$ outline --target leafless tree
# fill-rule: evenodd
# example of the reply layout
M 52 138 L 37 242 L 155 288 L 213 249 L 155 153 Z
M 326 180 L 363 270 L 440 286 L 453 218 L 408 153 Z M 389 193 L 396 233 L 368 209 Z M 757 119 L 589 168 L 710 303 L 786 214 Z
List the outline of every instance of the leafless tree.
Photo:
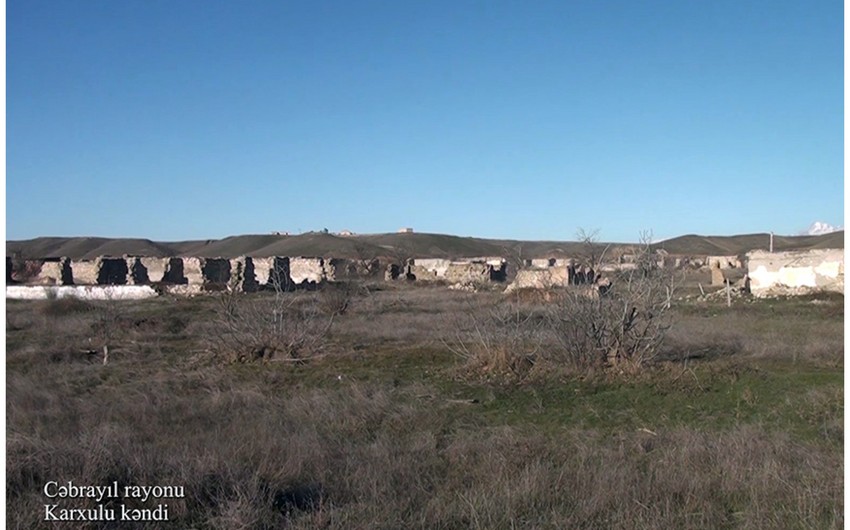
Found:
M 287 292 L 288 286 L 280 275 L 273 275 L 270 281 L 274 289 L 271 293 L 248 294 L 235 289 L 228 289 L 221 293 L 215 319 L 208 335 L 208 349 L 216 358 L 232 362 L 244 362 L 277 360 L 286 361 L 303 361 L 322 352 L 327 344 L 327 336 L 339 311 L 322 311 L 315 298 L 302 293 Z
M 604 294 L 594 287 L 569 289 L 560 303 L 549 308 L 548 322 L 560 343 L 560 347 L 548 353 L 553 359 L 579 367 L 612 365 L 627 370 L 636 370 L 654 358 L 658 353 L 665 336 L 672 324 L 670 308 L 675 282 L 673 272 L 658 266 L 650 247 L 651 235 L 644 233 L 641 237 L 635 267 L 611 274 L 611 283 Z

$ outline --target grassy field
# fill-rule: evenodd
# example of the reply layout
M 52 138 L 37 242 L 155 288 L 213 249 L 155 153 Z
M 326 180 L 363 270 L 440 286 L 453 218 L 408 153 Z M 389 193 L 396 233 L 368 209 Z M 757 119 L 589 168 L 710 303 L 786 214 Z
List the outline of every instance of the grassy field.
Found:
M 635 374 L 578 369 L 541 362 L 517 378 L 475 366 L 453 352 L 457 339 L 474 335 L 475 313 L 507 303 L 501 292 L 463 293 L 442 288 L 383 285 L 356 292 L 345 312 L 336 316 L 322 348 L 304 363 L 277 356 L 262 362 L 228 364 L 208 351 L 222 316 L 216 297 L 97 304 L 71 301 L 7 302 L 7 528 L 727 528 L 841 528 L 843 521 L 843 296 L 735 302 L 732 308 L 709 302 L 680 302 L 674 309 L 674 326 L 657 361 Z M 95 507 L 94 499 L 46 499 L 42 489 L 48 481 L 92 485 L 184 486 L 183 497 L 155 500 L 121 499 L 129 507 L 148 508 L 167 503 L 169 522 L 80 523 L 44 522 L 46 503 L 65 508 Z M 530 297 L 519 304 L 529 312 L 545 310 L 546 302 Z M 287 294 L 321 306 L 323 292 Z M 101 345 L 109 345 L 108 364 L 103 363 Z

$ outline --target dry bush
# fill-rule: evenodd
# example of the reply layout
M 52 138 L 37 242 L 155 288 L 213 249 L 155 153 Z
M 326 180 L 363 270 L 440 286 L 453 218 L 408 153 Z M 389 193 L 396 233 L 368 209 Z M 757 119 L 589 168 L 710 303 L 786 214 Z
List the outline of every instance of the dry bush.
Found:
M 347 312 L 356 298 L 367 295 L 369 292 L 360 282 L 349 280 L 323 285 L 318 294 L 317 303 L 320 310 L 327 315 L 332 316 L 342 315 Z
M 323 311 L 313 299 L 276 289 L 274 295 L 248 294 L 235 290 L 227 290 L 220 295 L 218 307 L 206 341 L 207 348 L 216 358 L 230 362 L 247 362 L 272 359 L 302 361 L 320 353 L 327 344 L 327 337 L 337 313 Z
M 92 311 L 97 307 L 90 302 L 72 297 L 54 298 L 47 300 L 39 306 L 39 312 L 43 315 L 51 317 L 58 317 Z
M 513 302 L 508 302 L 487 306 L 474 303 L 470 300 L 467 310 L 460 317 L 456 316 L 448 324 L 454 331 L 453 341 L 443 341 L 447 347 L 465 361 L 465 368 L 476 374 L 503 379 L 520 380 L 527 376 L 536 361 L 542 346 L 545 342 L 545 322 L 539 313 L 534 311 L 528 306 Z
M 646 240 L 637 257 L 637 267 L 614 275 L 612 285 L 605 290 L 569 288 L 560 302 L 551 306 L 548 313 L 548 321 L 561 346 L 549 352 L 548 360 L 579 368 L 613 366 L 629 371 L 637 370 L 658 355 L 665 336 L 672 325 L 671 300 L 675 285 L 673 273 L 657 265 Z

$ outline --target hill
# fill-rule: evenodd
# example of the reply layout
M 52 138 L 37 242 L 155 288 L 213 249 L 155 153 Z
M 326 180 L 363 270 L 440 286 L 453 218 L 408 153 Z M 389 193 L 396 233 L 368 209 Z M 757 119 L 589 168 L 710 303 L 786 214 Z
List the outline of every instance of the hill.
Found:
M 770 235 L 766 233 L 757 233 L 744 235 L 728 236 L 711 236 L 687 235 L 674 238 L 654 244 L 653 247 L 663 249 L 672 254 L 697 255 L 736 255 L 743 254 L 752 250 L 769 250 Z M 833 248 L 844 248 L 844 232 L 840 231 L 822 235 L 788 236 L 774 235 L 774 251 L 818 249 Z
M 199 240 L 175 242 L 157 242 L 146 239 L 129 239 L 89 237 L 42 237 L 28 240 L 6 241 L 6 255 L 34 259 L 66 256 L 75 259 L 92 259 L 101 255 L 113 256 L 128 255 L 162 257 L 170 256 L 233 257 L 244 255 L 257 257 L 280 256 L 314 256 L 365 259 L 380 257 L 400 258 L 413 257 L 451 258 L 501 256 L 515 260 L 520 259 L 573 256 L 586 250 L 582 242 L 500 240 L 425 233 L 396 233 L 355 236 L 339 236 L 316 231 L 298 235 L 243 235 L 214 240 Z M 653 244 L 653 248 L 662 249 L 671 254 L 690 255 L 738 255 L 757 249 L 768 249 L 770 235 L 762 233 L 731 236 L 705 236 L 689 234 Z M 844 248 L 844 231 L 814 236 L 774 236 L 774 249 L 778 251 L 832 248 Z M 607 245 L 612 253 L 633 245 L 625 243 L 598 243 L 599 250 Z

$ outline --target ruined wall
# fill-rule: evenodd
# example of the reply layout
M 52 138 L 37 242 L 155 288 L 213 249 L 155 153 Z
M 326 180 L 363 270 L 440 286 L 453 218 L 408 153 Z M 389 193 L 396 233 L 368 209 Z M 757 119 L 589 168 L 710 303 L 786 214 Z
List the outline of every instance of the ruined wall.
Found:
M 209 286 L 224 287 L 230 282 L 231 274 L 231 260 L 223 258 L 201 258 L 201 267 L 204 285 Z
M 417 280 L 432 280 L 443 279 L 451 263 L 451 260 L 445 259 L 416 258 L 411 261 L 411 273 L 415 275 Z
M 505 281 L 507 274 L 507 260 L 499 257 L 481 257 L 457 260 L 416 258 L 409 264 L 408 273 L 414 276 L 417 281 L 434 281 L 443 280 L 452 283 L 460 283 L 498 281 Z
M 546 289 L 554 287 L 563 287 L 568 285 L 569 275 L 567 267 L 549 267 L 544 269 L 535 268 L 523 269 L 519 270 L 513 283 L 511 283 L 505 291 L 510 292 L 519 289 Z
M 73 274 L 73 283 L 76 285 L 96 285 L 98 282 L 99 268 L 99 264 L 98 260 L 71 260 L 71 266 Z
M 11 280 L 15 283 L 22 283 L 26 284 L 33 283 L 37 283 L 40 274 L 45 260 L 13 260 L 11 268 Z M 9 272 L 7 269 L 7 275 Z
M 68 258 L 63 257 L 58 259 L 43 260 L 40 265 L 38 271 L 32 279 L 32 283 L 39 285 L 69 285 L 73 283 L 71 263 Z
M 230 280 L 231 268 L 231 260 L 223 258 L 208 258 L 186 257 L 170 259 L 163 281 L 167 283 L 195 286 L 225 288 Z
M 97 285 L 126 285 L 129 272 L 127 260 L 123 258 L 109 258 L 103 257 L 96 260 L 98 272 L 97 281 Z
M 444 279 L 451 283 L 486 283 L 490 281 L 492 266 L 485 263 L 472 263 L 454 262 L 449 264 L 444 276 Z
M 289 260 L 289 273 L 293 284 L 298 285 L 313 283 L 318 284 L 326 280 L 326 273 L 324 265 L 324 260 L 321 258 L 296 257 Z
M 528 267 L 539 269 L 543 269 L 556 266 L 557 262 L 556 258 L 541 258 L 539 259 L 535 259 L 525 260 Z
M 230 259 L 230 275 L 229 286 L 237 291 L 248 292 L 252 292 L 257 290 L 259 286 L 256 280 L 254 267 L 252 258 L 246 256 Z
M 748 267 L 747 267 L 751 291 L 756 295 L 768 294 L 775 290 L 811 289 L 840 292 L 844 293 L 844 249 L 824 249 L 819 250 L 780 252 L 771 253 L 764 251 L 755 251 L 747 254 Z
M 290 260 L 286 257 L 269 257 L 265 258 L 252 258 L 255 278 L 259 288 L 274 288 L 276 284 L 278 288 L 287 289 L 292 283 L 290 272 Z
M 204 261 L 202 258 L 190 257 L 182 258 L 182 277 L 186 280 L 185 283 L 189 285 L 204 285 L 204 280 L 203 269 Z
M 507 280 L 508 272 L 508 264 L 506 259 L 499 258 L 497 259 L 489 260 L 486 262 L 489 267 L 489 280 L 495 282 L 503 282 Z
M 171 258 L 140 257 L 136 259 L 145 269 L 148 277 L 148 281 L 152 283 L 159 283 L 164 281 Z
M 147 267 L 142 262 L 140 257 L 127 257 L 126 260 L 128 272 L 126 279 L 126 283 L 129 285 L 146 285 L 150 283 L 150 280 Z
M 711 269 L 718 268 L 722 269 L 731 268 L 742 268 L 744 265 L 739 256 L 707 256 L 704 263 Z
M 364 260 L 339 258 L 325 259 L 325 272 L 327 281 L 337 281 L 347 279 L 361 279 L 378 277 L 383 269 L 380 259 Z
M 124 258 L 100 257 L 94 260 L 74 260 L 69 263 L 72 271 L 73 284 L 78 285 L 127 285 L 130 271 L 128 267 L 128 260 Z

